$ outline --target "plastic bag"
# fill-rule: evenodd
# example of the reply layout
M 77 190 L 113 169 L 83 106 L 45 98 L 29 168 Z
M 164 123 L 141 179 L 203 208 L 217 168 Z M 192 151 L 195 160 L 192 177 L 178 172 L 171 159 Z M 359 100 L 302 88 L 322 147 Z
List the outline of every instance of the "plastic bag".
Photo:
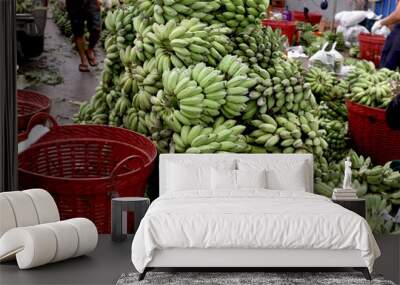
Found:
M 369 33 L 368 29 L 363 26 L 359 25 L 358 25 L 351 27 L 347 28 L 346 32 L 344 34 L 345 40 L 346 42 L 350 42 L 353 45 L 358 45 L 358 37 L 360 33 Z
M 304 48 L 301 46 L 292 46 L 287 49 L 287 54 L 288 58 L 299 58 L 306 57 L 307 59 L 307 55 L 304 52 Z
M 391 30 L 386 26 L 382 26 L 382 27 L 374 32 L 374 34 L 379 35 L 386 37 L 390 34 Z
M 334 42 L 330 51 L 328 52 L 327 53 L 328 60 L 330 65 L 333 65 L 333 70 L 337 73 L 341 73 L 341 70 L 343 65 L 344 59 L 343 57 L 335 48 L 337 44 L 338 43 Z
M 333 68 L 332 62 L 331 61 L 327 54 L 326 48 L 329 44 L 327 41 L 320 50 L 316 52 L 313 56 L 311 56 L 309 60 L 312 65 L 323 66 L 330 67 L 328 68 Z
M 18 143 L 18 153 L 20 153 L 27 149 L 33 144 L 36 142 L 44 135 L 48 132 L 49 132 L 49 128 L 45 126 L 38 124 L 33 127 L 31 131 L 28 135 L 27 139 Z
M 360 23 L 365 19 L 372 16 L 376 15 L 371 11 L 343 11 L 338 13 L 335 16 L 335 21 L 339 23 L 339 24 L 343 26 L 348 27 L 354 26 Z M 373 14 L 370 13 L 372 12 Z

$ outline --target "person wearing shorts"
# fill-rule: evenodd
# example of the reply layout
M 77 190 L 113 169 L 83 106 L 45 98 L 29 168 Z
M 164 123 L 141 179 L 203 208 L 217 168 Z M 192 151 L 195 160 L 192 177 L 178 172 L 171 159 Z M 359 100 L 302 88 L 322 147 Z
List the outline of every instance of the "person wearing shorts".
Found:
M 66 6 L 70 21 L 74 38 L 81 60 L 79 67 L 80 72 L 90 72 L 88 64 L 92 66 L 97 66 L 96 56 L 95 58 L 94 48 L 100 37 L 101 29 L 101 20 L 100 7 L 97 0 L 66 0 Z M 86 27 L 89 33 L 89 40 L 88 47 L 86 50 L 86 42 L 84 37 L 85 31 L 85 24 L 86 22 Z

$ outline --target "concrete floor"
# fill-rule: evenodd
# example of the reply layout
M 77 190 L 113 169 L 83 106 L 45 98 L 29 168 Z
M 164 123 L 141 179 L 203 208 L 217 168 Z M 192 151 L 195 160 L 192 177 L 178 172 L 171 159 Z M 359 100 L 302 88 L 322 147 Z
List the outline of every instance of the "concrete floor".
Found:
M 95 251 L 86 256 L 83 256 L 68 260 L 59 262 L 28 270 L 19 270 L 16 262 L 11 262 L 0 264 L 0 285 L 23 285 L 27 284 L 32 285 L 57 284 L 96 284 L 100 285 L 105 284 L 115 284 L 121 275 L 123 273 L 135 271 L 131 262 L 130 255 L 131 250 L 132 236 L 122 242 L 112 242 L 110 235 L 100 235 L 98 245 Z

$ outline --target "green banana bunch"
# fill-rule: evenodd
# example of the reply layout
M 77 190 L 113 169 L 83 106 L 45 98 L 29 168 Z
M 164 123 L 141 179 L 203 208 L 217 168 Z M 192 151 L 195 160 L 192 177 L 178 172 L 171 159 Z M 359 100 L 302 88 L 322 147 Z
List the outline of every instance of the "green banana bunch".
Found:
M 191 70 L 191 79 L 197 82 L 198 86 L 202 87 L 202 92 L 204 95 L 204 100 L 202 101 L 203 107 L 203 113 L 208 116 L 213 117 L 218 116 L 220 113 L 221 104 L 222 105 L 226 103 L 226 82 L 224 79 L 224 77 L 220 71 L 216 69 L 211 67 L 207 67 L 204 63 L 197 63 Z
M 329 121 L 330 120 L 338 120 L 343 122 L 347 121 L 347 109 L 345 103 L 342 101 L 332 101 L 328 102 L 324 101 L 321 101 L 318 107 L 319 112 L 322 118 Z
M 277 58 L 272 60 L 272 65 L 267 70 L 270 75 L 272 83 L 272 86 L 263 91 L 263 95 L 266 99 L 258 99 L 257 103 L 260 107 L 260 112 L 263 113 L 266 111 L 277 114 L 283 114 L 289 111 L 296 113 L 303 111 L 304 112 L 310 112 L 315 110 L 318 105 L 315 98 L 310 89 L 310 85 L 304 82 L 304 79 L 302 75 L 303 70 L 299 62 L 289 61 L 282 58 Z M 266 103 L 267 107 L 263 107 Z
M 230 41 L 228 35 L 232 30 L 216 25 L 207 26 L 207 24 L 201 22 L 196 18 L 182 20 L 179 24 L 171 18 L 165 25 L 154 23 L 152 26 L 152 30 L 145 35 L 145 41 L 154 44 L 155 56 L 157 63 L 157 67 L 160 72 L 168 71 L 174 67 L 188 67 L 193 64 L 201 62 L 207 62 L 215 67 L 223 56 L 227 54 L 232 49 L 224 47 L 229 45 Z
M 164 24 L 170 20 L 182 20 L 186 18 L 196 18 L 200 19 L 205 22 L 210 22 L 215 18 L 210 12 L 217 10 L 220 6 L 219 2 L 213 1 L 207 1 L 199 2 L 191 0 L 173 1 L 174 0 L 161 1 L 143 0 L 139 0 L 136 4 L 141 14 L 147 17 L 151 17 L 156 23 L 160 24 Z
M 139 111 L 135 108 L 131 106 L 126 112 L 123 117 L 123 127 L 131 130 L 136 131 L 144 135 L 148 135 L 152 133 L 149 131 L 148 124 L 146 118 L 147 113 L 143 111 Z
M 241 58 L 243 62 L 250 64 L 256 64 L 265 69 L 271 66 L 271 60 L 275 58 L 282 58 L 284 49 L 283 50 L 285 39 L 285 37 L 281 35 L 280 30 L 273 31 L 270 27 L 263 28 L 259 26 L 248 26 L 239 33 L 237 33 L 235 38 L 233 39 L 235 46 L 233 53 Z
M 222 6 L 221 9 L 216 12 L 215 18 L 229 27 L 234 28 L 245 28 L 249 26 L 249 25 L 254 26 L 259 24 L 259 20 L 264 17 L 266 12 L 269 5 L 269 1 L 265 0 L 226 0 L 221 2 Z
M 296 153 L 313 153 L 317 156 L 322 156 L 324 149 L 327 149 L 328 144 L 322 136 L 324 135 L 324 131 L 320 129 L 318 118 L 314 117 L 311 113 L 306 113 L 303 115 L 297 115 L 288 111 L 284 116 L 282 115 L 274 117 L 266 114 L 261 114 L 260 119 L 252 120 L 251 123 L 256 129 L 249 134 L 248 141 L 260 145 L 264 145 L 267 151 L 271 152 Z
M 337 120 L 332 120 L 320 119 L 321 128 L 325 131 L 326 135 L 323 136 L 327 142 L 329 146 L 325 154 L 329 161 L 338 161 L 342 160 L 347 152 L 348 147 L 347 143 L 349 139 L 347 136 L 348 130 L 348 124 L 349 123 Z
M 222 107 L 221 111 L 226 118 L 231 118 L 236 117 L 242 114 L 247 108 L 246 102 L 250 99 L 248 95 L 249 89 L 253 87 L 257 84 L 257 80 L 252 78 L 248 78 L 249 67 L 245 64 L 236 56 L 226 55 L 220 62 L 217 68 L 224 73 L 226 80 L 226 103 Z
M 330 101 L 336 98 L 331 98 L 332 94 L 332 90 L 336 82 L 336 78 L 334 73 L 318 67 L 313 67 L 309 69 L 305 77 L 305 81 L 310 84 L 311 90 L 316 97 L 320 100 Z
M 133 41 L 130 41 L 127 43 L 133 47 L 129 53 L 129 62 L 136 63 L 143 63 L 146 59 L 150 59 L 154 58 L 155 52 L 155 48 L 154 43 L 147 38 L 147 34 L 152 31 L 152 22 L 148 19 L 140 15 L 133 18 L 133 28 L 136 32 L 135 37 Z
M 156 95 L 159 90 L 163 88 L 163 85 L 161 81 L 161 76 L 157 70 L 156 65 L 155 59 L 154 58 L 144 62 L 143 66 L 137 65 L 133 65 L 132 68 L 125 68 L 126 72 L 122 76 L 119 82 L 121 90 L 123 94 L 127 94 L 132 100 L 133 106 L 139 110 L 150 110 L 152 106 L 151 101 L 151 97 Z
M 186 152 L 187 153 L 199 153 L 232 152 L 248 152 L 251 148 L 247 145 L 245 137 L 242 134 L 246 127 L 242 125 L 237 125 L 236 121 L 231 119 L 226 121 L 223 117 L 218 117 L 212 127 L 205 127 L 200 125 L 196 125 L 191 127 L 186 125 L 182 127 L 181 132 L 173 134 L 173 151 L 180 153 Z
M 348 77 L 350 89 L 349 93 L 346 96 L 351 100 L 367 106 L 382 108 L 386 108 L 393 98 L 394 94 L 393 93 L 400 81 L 400 75 L 396 72 L 386 69 L 376 70 L 374 66 L 361 61 Z

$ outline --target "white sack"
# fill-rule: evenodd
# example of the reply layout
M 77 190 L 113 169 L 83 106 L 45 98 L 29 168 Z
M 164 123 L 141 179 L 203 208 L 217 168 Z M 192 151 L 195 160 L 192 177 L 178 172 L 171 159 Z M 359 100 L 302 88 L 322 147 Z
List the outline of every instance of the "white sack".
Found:
M 369 33 L 368 29 L 363 26 L 359 25 L 355 25 L 357 26 L 349 27 L 344 34 L 345 40 L 345 41 L 349 42 L 354 45 L 358 45 L 358 37 L 360 33 Z

